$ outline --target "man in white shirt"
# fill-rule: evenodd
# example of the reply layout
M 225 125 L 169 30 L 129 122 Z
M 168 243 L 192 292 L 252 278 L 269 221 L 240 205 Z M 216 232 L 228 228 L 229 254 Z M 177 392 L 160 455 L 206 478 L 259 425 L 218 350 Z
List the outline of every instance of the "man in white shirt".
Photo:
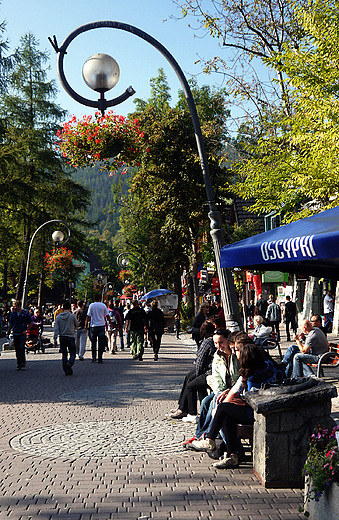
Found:
M 111 321 L 108 310 L 105 304 L 100 301 L 100 294 L 96 294 L 94 302 L 90 304 L 87 312 L 87 316 L 85 324 L 85 328 L 87 328 L 87 324 L 90 323 L 90 338 L 92 346 L 92 362 L 95 363 L 96 361 L 96 349 L 97 337 L 98 339 L 98 363 L 103 363 L 102 357 L 105 349 L 105 316 L 111 325 Z

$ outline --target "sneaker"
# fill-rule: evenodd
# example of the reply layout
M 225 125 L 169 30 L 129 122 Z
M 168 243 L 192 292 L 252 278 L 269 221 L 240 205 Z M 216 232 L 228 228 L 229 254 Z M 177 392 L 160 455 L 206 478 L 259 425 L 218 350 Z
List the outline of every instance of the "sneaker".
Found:
M 187 416 L 182 418 L 182 421 L 185 422 L 193 423 L 197 424 L 198 422 L 198 416 L 196 415 L 187 414 Z
M 155 354 L 154 357 L 154 361 L 158 361 L 158 354 Z
M 143 358 L 141 354 L 140 353 L 138 357 L 139 361 L 143 361 Z
M 186 446 L 190 444 L 197 439 L 196 438 L 196 437 L 195 436 L 183 442 L 182 444 L 184 447 L 188 447 Z
M 215 445 L 215 440 L 210 439 L 205 439 L 193 441 L 190 445 L 191 449 L 195 450 L 196 451 L 202 451 L 211 450 L 211 451 L 215 450 L 216 444 Z
M 218 469 L 225 469 L 236 468 L 239 466 L 239 462 L 238 455 L 235 453 L 228 457 L 225 453 L 224 459 L 213 464 L 213 468 L 214 467 Z

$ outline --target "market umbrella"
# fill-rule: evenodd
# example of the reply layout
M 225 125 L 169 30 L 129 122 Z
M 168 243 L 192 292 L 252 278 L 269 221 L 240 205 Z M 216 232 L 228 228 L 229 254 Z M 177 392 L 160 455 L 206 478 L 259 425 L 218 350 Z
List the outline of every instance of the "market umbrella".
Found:
M 285 272 L 330 278 L 339 280 L 339 206 L 312 216 L 271 230 L 223 247 L 220 252 L 220 263 L 223 268 L 236 267 L 246 268 L 252 270 L 275 270 Z
M 140 301 L 144 301 L 150 299 L 172 293 L 173 292 L 167 289 L 155 289 L 157 290 L 153 290 L 144 295 L 140 300 Z

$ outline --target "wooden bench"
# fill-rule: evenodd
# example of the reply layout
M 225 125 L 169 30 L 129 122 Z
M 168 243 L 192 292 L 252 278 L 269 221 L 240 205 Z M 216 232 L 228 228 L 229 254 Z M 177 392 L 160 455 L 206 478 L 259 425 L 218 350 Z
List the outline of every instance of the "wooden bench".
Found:
M 316 373 L 317 377 L 324 377 L 324 373 L 323 368 L 325 366 L 329 368 L 334 368 L 339 366 L 339 344 L 329 343 L 329 348 L 331 349 L 327 352 L 321 355 L 316 366 Z

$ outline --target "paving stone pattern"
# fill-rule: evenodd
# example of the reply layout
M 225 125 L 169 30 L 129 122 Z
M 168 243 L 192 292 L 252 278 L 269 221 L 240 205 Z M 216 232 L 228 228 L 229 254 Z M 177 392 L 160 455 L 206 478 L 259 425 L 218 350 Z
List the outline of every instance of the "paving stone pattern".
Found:
M 146 348 L 144 362 L 133 361 L 128 351 L 112 356 L 106 353 L 103 365 L 91 364 L 89 351 L 84 362 L 76 361 L 73 377 L 65 377 L 62 371 L 60 356 L 56 349 L 48 349 L 45 354 L 29 354 L 27 372 L 15 372 L 15 358 L 12 352 L 4 352 L 0 359 L 0 519 L 29 520 L 44 520 L 173 519 L 212 520 L 228 518 L 242 520 L 283 520 L 304 518 L 298 511 L 301 500 L 301 490 L 265 490 L 253 474 L 251 464 L 247 463 L 232 471 L 217 471 L 211 465 L 212 461 L 207 455 L 184 450 L 181 445 L 182 440 L 194 435 L 195 425 L 169 419 L 168 413 L 176 404 L 184 375 L 192 368 L 195 346 L 188 341 L 177 341 L 173 335 L 165 334 L 158 362 L 154 362 L 151 350 Z

